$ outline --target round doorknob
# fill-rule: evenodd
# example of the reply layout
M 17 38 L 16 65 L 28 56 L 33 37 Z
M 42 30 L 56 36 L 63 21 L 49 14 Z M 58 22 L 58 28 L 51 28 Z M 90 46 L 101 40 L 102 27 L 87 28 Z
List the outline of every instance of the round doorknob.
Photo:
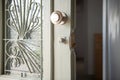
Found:
M 56 11 L 52 13 L 50 19 L 51 17 L 51 22 L 54 24 L 65 24 L 67 20 L 67 15 L 65 13 L 58 11 Z

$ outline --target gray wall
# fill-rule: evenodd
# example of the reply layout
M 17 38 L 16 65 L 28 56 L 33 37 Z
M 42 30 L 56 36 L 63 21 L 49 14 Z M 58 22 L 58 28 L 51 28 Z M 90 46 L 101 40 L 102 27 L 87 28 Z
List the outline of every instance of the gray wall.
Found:
M 77 38 L 76 36 L 76 42 L 77 44 L 76 49 L 77 57 L 84 57 L 85 63 L 85 73 L 89 74 L 91 74 L 89 75 L 94 74 L 94 68 L 93 70 L 94 66 L 94 33 L 102 33 L 102 0 L 83 0 L 83 2 L 77 6 L 77 21 L 76 34 Z

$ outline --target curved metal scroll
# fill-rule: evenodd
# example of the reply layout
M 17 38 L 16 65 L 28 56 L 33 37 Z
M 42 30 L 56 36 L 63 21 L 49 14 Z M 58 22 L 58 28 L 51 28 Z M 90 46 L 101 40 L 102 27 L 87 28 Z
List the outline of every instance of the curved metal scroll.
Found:
M 39 0 L 7 0 L 6 3 L 6 10 L 5 8 L 6 16 L 5 37 L 4 42 L 5 40 L 5 71 L 6 73 L 23 72 L 39 74 L 42 74 L 43 70 L 42 72 L 42 8 L 41 1 Z

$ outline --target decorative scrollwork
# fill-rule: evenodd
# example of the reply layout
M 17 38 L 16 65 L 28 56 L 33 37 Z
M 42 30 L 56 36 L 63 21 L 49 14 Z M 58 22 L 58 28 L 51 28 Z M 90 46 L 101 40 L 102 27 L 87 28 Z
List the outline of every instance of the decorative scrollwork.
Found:
M 40 63 L 40 58 L 39 54 L 38 54 L 34 51 L 32 50 L 30 46 L 33 45 L 31 46 L 36 46 L 33 44 L 28 43 L 27 39 L 25 42 L 25 40 L 21 40 L 11 41 L 10 40 L 6 42 L 6 47 L 5 45 L 6 49 L 6 56 L 7 54 L 6 58 L 7 57 L 6 61 L 6 65 L 5 65 L 6 67 L 8 63 L 12 68 L 18 67 L 22 66 L 20 65 L 23 64 L 27 65 L 28 68 L 31 73 L 37 73 L 41 72 L 40 67 L 41 66 Z M 37 46 L 35 47 L 39 47 L 41 46 Z
M 39 28 L 40 28 L 41 23 L 40 19 L 41 21 L 40 10 L 41 12 L 41 7 L 40 3 L 34 2 L 31 1 L 33 0 L 24 0 L 25 1 L 21 0 L 12 0 L 12 2 L 8 7 L 9 16 L 10 16 L 7 20 L 7 26 L 14 30 L 14 31 L 18 33 L 18 39 L 21 38 L 26 39 L 26 34 L 31 33 L 29 32 L 35 31 Z M 29 3 L 28 1 L 29 1 L 31 2 Z M 24 5 L 21 4 L 24 3 Z M 28 2 L 29 4 L 27 4 Z
M 6 26 L 7 27 L 11 30 L 9 31 L 13 31 L 16 33 L 12 34 L 12 32 L 7 32 L 7 34 L 9 34 L 11 36 L 17 35 L 18 36 L 13 38 L 15 39 L 4 39 L 5 41 L 5 45 L 6 63 L 5 61 L 6 70 L 9 69 L 13 69 L 22 70 L 18 68 L 24 65 L 27 66 L 28 69 L 30 73 L 42 73 L 42 67 L 41 63 L 42 59 L 41 53 L 42 54 L 39 50 L 40 49 L 41 51 L 41 46 L 35 44 L 41 43 L 41 36 L 40 38 L 42 32 L 39 31 L 41 31 L 42 19 L 41 13 L 42 11 L 42 7 L 40 3 L 36 2 L 34 1 L 36 0 L 11 0 L 10 4 L 8 5 L 7 10 L 9 12 L 5 12 L 7 13 Z M 35 40 L 32 36 L 33 33 L 41 33 L 37 35 Z M 32 43 L 33 42 L 35 43 Z

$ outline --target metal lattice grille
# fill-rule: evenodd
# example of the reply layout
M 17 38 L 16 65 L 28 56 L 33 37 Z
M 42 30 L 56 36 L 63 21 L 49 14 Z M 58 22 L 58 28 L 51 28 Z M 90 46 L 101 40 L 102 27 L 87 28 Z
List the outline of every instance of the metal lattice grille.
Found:
M 19 74 L 23 73 L 39 75 L 41 77 L 43 73 L 42 65 L 42 2 L 39 0 L 6 0 L 5 5 L 5 21 L 6 19 L 5 26 L 5 39 L 4 37 L 5 47 L 4 51 L 5 53 L 5 70 L 4 70 L 6 74 Z

